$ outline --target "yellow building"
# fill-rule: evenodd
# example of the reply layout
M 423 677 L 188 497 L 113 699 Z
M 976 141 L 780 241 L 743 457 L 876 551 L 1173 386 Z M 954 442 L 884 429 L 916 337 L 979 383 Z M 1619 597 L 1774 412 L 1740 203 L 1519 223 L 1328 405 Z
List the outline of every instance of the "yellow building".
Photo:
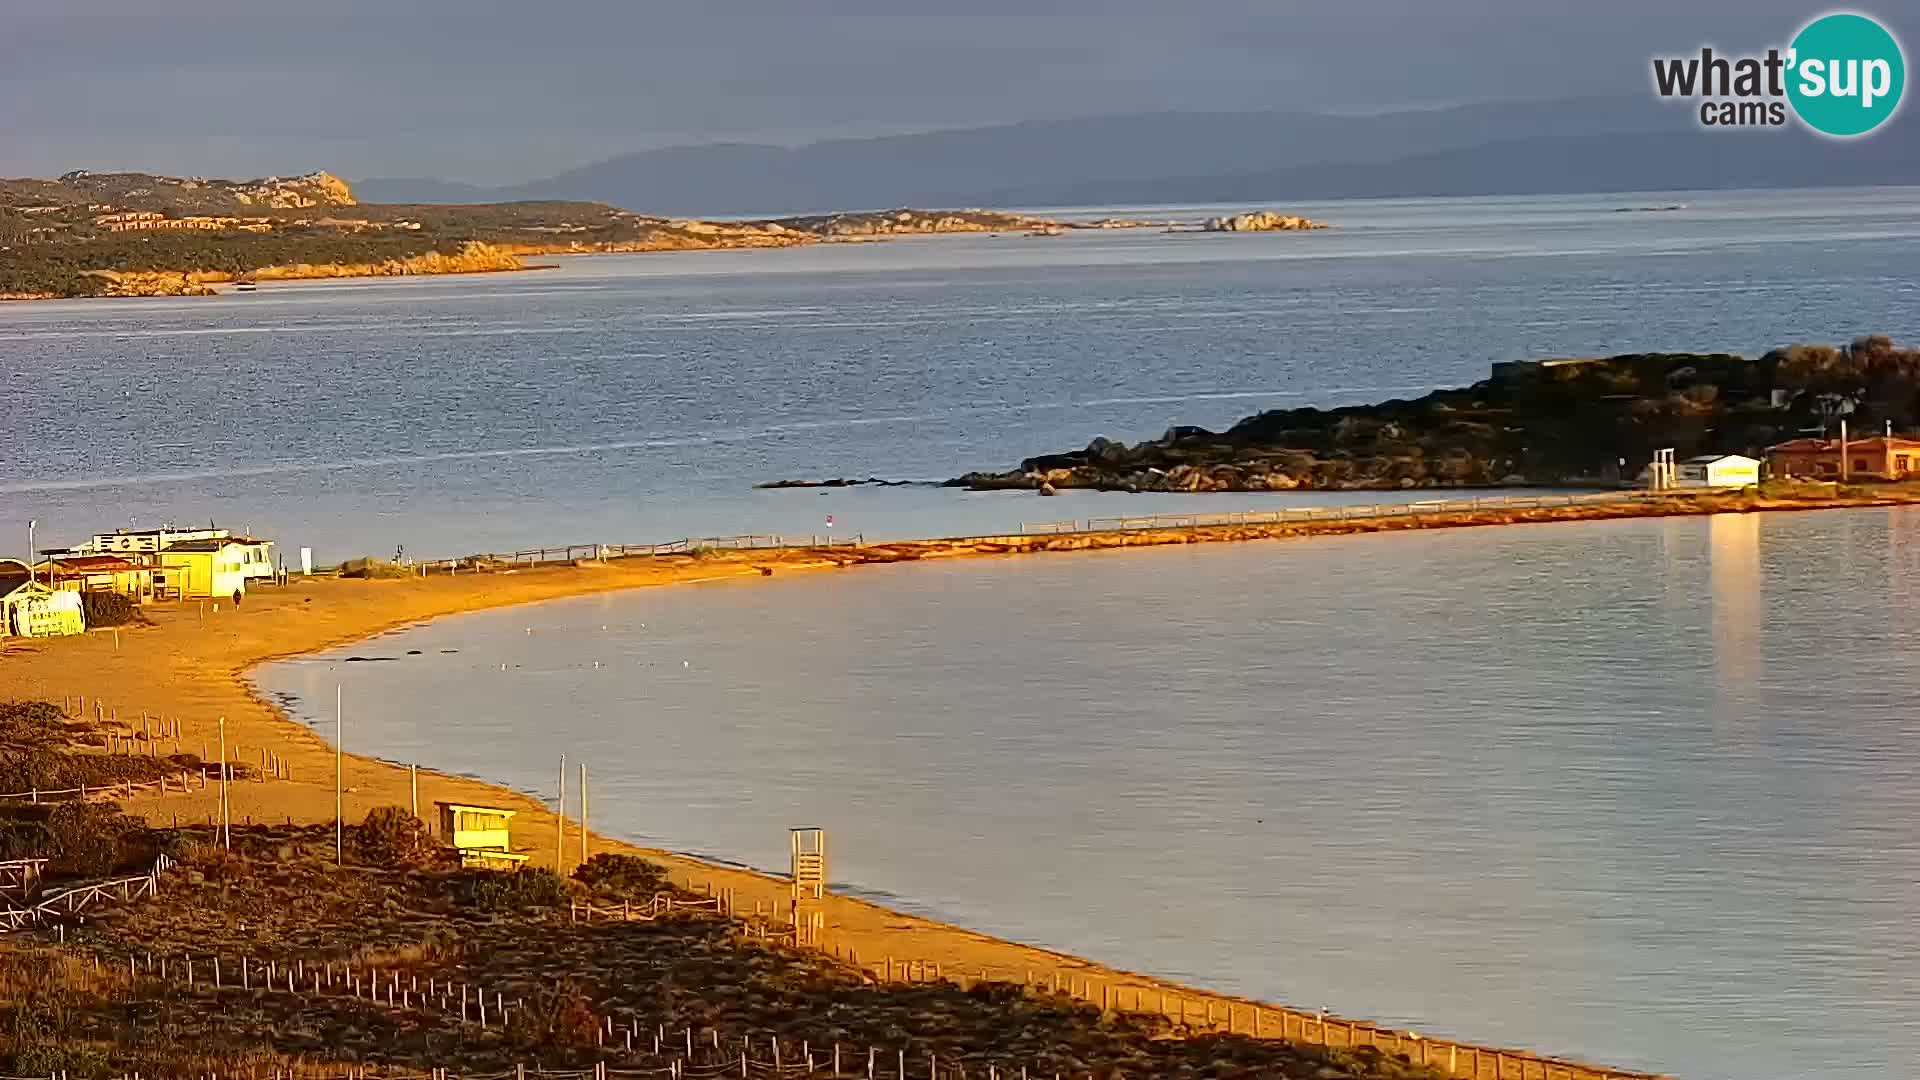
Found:
M 436 803 L 440 813 L 440 833 L 460 855 L 463 865 L 474 866 L 491 865 L 513 867 L 527 861 L 528 856 L 512 852 L 509 821 L 518 811 L 500 808 L 446 803 Z
M 157 553 L 159 567 L 154 576 L 155 595 L 180 599 L 230 599 L 234 604 L 239 604 L 247 588 L 250 545 L 227 537 L 177 541 Z

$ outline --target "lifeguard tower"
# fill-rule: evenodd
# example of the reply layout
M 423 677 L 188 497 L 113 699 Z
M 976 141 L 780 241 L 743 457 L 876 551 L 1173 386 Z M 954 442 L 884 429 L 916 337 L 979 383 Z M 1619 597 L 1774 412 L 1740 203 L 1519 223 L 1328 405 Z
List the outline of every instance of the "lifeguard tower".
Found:
M 827 867 L 826 843 L 823 829 L 815 827 L 791 828 L 792 876 L 793 899 L 797 903 L 806 899 L 818 900 L 823 898 Z
M 509 821 L 518 812 L 509 809 L 439 802 L 435 804 L 439 811 L 440 833 L 458 853 L 463 866 L 487 868 L 514 869 L 528 861 L 529 856 L 511 851 Z
M 826 843 L 824 830 L 815 826 L 790 829 L 792 860 L 792 920 L 796 944 L 818 946 L 823 942 L 826 924 L 823 906 L 817 902 L 823 900 L 827 869 Z

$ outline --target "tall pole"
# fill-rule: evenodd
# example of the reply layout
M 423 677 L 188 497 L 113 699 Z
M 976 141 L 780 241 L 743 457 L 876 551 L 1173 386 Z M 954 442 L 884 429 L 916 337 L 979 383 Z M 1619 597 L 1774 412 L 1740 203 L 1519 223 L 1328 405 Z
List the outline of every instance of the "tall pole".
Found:
M 37 572 L 33 568 L 33 562 L 35 543 L 35 532 L 37 525 L 37 519 L 30 519 L 28 523 L 29 543 L 27 562 L 30 572 L 30 580 L 37 580 Z M 49 585 L 51 583 L 51 567 L 50 569 Z
M 336 793 L 336 865 L 343 865 L 343 775 L 342 752 L 343 730 L 342 685 L 336 684 Z
M 582 811 L 582 820 L 580 828 L 580 858 L 583 866 L 589 858 L 588 821 L 588 768 L 583 762 L 579 767 L 580 800 Z
M 1839 454 L 1839 474 L 1842 482 L 1846 482 L 1850 475 L 1850 469 L 1848 441 L 1848 427 L 1847 422 L 1843 417 L 1840 421 Z
M 221 766 L 222 770 L 220 796 L 220 805 L 223 849 L 230 850 L 230 838 L 229 769 L 224 728 L 224 715 L 218 718 Z
M 411 804 L 412 813 L 415 818 L 419 819 L 417 770 L 417 764 L 409 764 L 410 780 Z
M 560 757 L 559 776 L 559 789 L 556 807 L 556 858 L 555 871 L 564 875 L 565 799 L 566 782 L 565 756 L 563 753 Z

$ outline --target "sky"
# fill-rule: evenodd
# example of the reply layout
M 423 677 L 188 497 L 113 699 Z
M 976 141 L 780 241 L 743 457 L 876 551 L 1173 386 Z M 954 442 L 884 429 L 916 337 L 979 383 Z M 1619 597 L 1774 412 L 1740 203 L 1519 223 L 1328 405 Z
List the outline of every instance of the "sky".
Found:
M 1216 0 L 697 0 L 685 3 L 615 0 L 0 0 L 0 175 L 51 175 L 77 168 L 242 177 L 326 169 L 347 177 L 429 176 L 489 184 L 519 182 L 633 150 L 676 144 L 746 141 L 785 143 L 1120 112 L 1284 109 L 1359 113 L 1495 100 L 1648 94 L 1648 58 L 1716 46 L 1755 49 L 1780 42 L 1823 7 L 1784 0 Z

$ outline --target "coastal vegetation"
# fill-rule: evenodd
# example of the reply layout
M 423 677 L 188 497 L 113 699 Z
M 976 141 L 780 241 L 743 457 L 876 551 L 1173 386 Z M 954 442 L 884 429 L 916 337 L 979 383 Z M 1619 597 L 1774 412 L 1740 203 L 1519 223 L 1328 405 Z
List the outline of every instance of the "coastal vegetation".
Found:
M 1070 487 L 1130 491 L 1222 491 L 1609 484 L 1626 480 L 1659 449 L 1673 448 L 1681 458 L 1704 453 L 1761 454 L 1766 447 L 1802 434 L 1829 431 L 1844 417 L 1861 433 L 1920 428 L 1920 350 L 1901 347 L 1885 336 L 1868 336 L 1846 345 L 1798 345 L 1772 350 L 1757 359 L 1722 353 L 1653 353 L 1498 364 L 1487 380 L 1414 398 L 1347 407 L 1273 410 L 1245 418 L 1221 433 L 1186 425 L 1134 446 L 1098 437 L 1084 449 L 1029 458 L 1014 470 L 973 472 L 948 482 L 952 486 L 1051 490 Z
M 646 216 L 601 203 L 541 201 L 472 205 L 360 205 L 344 182 L 328 174 L 238 182 L 123 174 L 72 173 L 57 180 L 0 180 L 0 298 L 126 295 L 201 295 L 231 281 L 498 271 L 526 268 L 522 258 L 546 254 L 782 247 L 817 242 L 929 233 L 1048 230 L 1058 227 L 1047 219 L 983 210 L 929 211 L 906 209 L 747 221 L 704 221 Z
M 10 818 L 0 837 L 10 858 L 50 857 L 48 890 L 171 859 L 152 898 L 102 898 L 78 913 L 54 907 L 37 926 L 0 936 L 0 1072 L 9 1075 L 258 1075 L 272 1070 L 359 1067 L 493 1071 L 515 1068 L 658 1068 L 692 1049 L 694 1065 L 736 1065 L 744 1037 L 760 1059 L 779 1038 L 792 1064 L 811 1051 L 825 1075 L 834 1045 L 847 1051 L 839 1076 L 865 1075 L 868 1047 L 922 1075 L 938 1060 L 942 1076 L 1061 1072 L 1081 1076 L 1436 1078 L 1441 1074 L 1375 1048 L 1323 1048 L 1268 1038 L 1196 1033 L 1160 1016 L 1104 1009 L 1045 989 L 998 982 L 883 984 L 840 952 L 782 944 L 779 925 L 756 915 L 731 915 L 668 881 L 661 866 L 628 855 L 596 855 L 569 880 L 549 870 L 464 871 L 402 807 L 379 807 L 345 831 L 345 862 L 336 864 L 332 825 L 232 825 L 230 848 L 208 824 L 156 829 L 108 804 L 65 801 L 45 808 L 37 830 Z M 54 706 L 29 701 L 0 710 L 0 732 L 62 756 L 99 757 L 63 740 L 73 732 Z M 678 902 L 643 920 L 580 921 L 577 905 L 612 897 Z M 485 991 L 491 1022 L 466 1009 L 469 987 Z

